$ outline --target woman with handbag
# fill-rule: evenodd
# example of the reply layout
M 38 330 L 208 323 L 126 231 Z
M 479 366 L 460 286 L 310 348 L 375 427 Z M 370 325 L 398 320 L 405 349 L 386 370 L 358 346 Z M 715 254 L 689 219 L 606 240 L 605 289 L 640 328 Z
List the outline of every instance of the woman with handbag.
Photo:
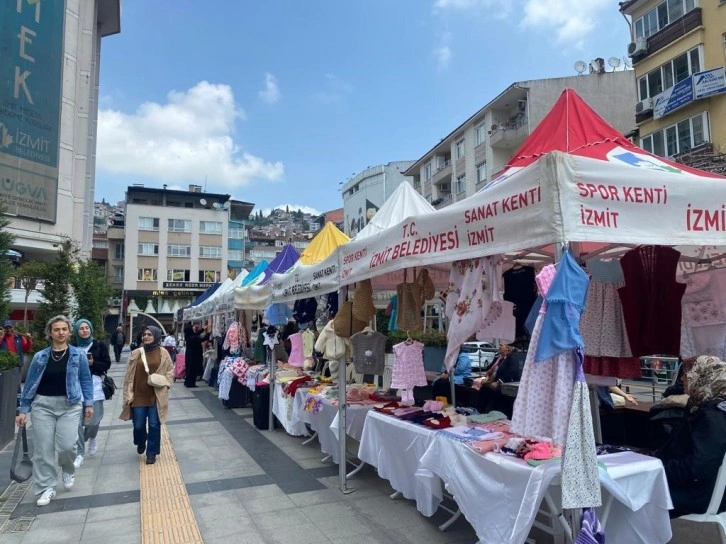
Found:
M 50 319 L 45 327 L 50 346 L 36 353 L 30 364 L 25 384 L 20 400 L 19 413 L 16 418 L 17 426 L 25 426 L 27 414 L 32 411 L 32 431 L 34 448 L 33 463 L 33 482 L 38 506 L 47 506 L 56 495 L 57 473 L 57 463 L 62 467 L 62 480 L 66 490 L 70 490 L 75 483 L 74 448 L 78 435 L 79 421 L 83 412 L 86 420 L 93 418 L 93 385 L 85 352 L 68 344 L 71 332 L 71 322 L 67 317 L 59 315 Z
M 98 448 L 97 441 L 97 436 L 100 424 L 104 414 L 103 405 L 105 398 L 102 385 L 104 376 L 110 367 L 111 361 L 108 346 L 103 342 L 93 338 L 93 327 L 90 321 L 86 319 L 78 319 L 73 326 L 74 339 L 72 344 L 80 349 L 85 351 L 92 375 L 93 385 L 94 417 L 89 421 L 81 421 L 76 449 L 76 457 L 74 461 L 74 466 L 79 469 L 82 464 L 86 450 L 85 444 L 88 440 L 88 453 L 92 456 L 96 454 Z
M 167 350 L 161 348 L 162 332 L 158 327 L 148 326 L 142 330 L 142 345 L 133 351 L 130 357 L 123 385 L 123 408 L 120 419 L 133 421 L 133 440 L 139 454 L 146 452 L 146 464 L 154 464 L 160 452 L 161 440 L 161 424 L 165 423 L 168 406 L 168 391 L 173 379 L 173 364 Z

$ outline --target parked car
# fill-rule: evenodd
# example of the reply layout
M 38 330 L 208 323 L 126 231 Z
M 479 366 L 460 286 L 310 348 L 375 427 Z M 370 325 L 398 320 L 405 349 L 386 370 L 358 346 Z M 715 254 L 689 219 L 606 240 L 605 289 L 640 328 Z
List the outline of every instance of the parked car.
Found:
M 466 353 L 470 358 L 473 372 L 479 372 L 484 371 L 491 365 L 498 353 L 498 348 L 488 342 L 474 341 L 476 342 L 467 342 L 462 345 L 461 350 L 462 353 Z

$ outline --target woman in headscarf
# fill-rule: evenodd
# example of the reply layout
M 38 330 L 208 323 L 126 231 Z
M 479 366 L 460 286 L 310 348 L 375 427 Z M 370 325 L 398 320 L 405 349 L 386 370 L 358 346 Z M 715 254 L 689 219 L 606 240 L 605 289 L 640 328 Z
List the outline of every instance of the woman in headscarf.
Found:
M 154 464 L 160 452 L 161 440 L 161 424 L 165 423 L 168 406 L 168 391 L 173 379 L 173 364 L 167 350 L 161 348 L 162 332 L 158 327 L 148 326 L 142 330 L 142 345 L 133 351 L 130 357 L 123 388 L 123 408 L 120 419 L 127 421 L 133 419 L 133 441 L 139 455 L 146 452 L 146 464 Z M 166 386 L 154 387 L 149 382 L 150 374 L 160 374 L 166 378 Z
M 687 371 L 685 379 L 686 391 L 689 396 L 687 408 L 681 424 L 668 441 L 656 454 L 663 462 L 674 507 L 670 514 L 672 518 L 691 513 L 704 513 L 708 507 L 714 488 L 718 472 L 726 453 L 726 363 L 713 356 L 699 356 L 691 369 Z M 722 500 L 719 512 L 726 510 L 726 500 Z
M 88 452 L 92 457 L 97 451 L 97 436 L 101 420 L 103 416 L 103 403 L 105 399 L 102 386 L 103 377 L 111 365 L 111 361 L 108 346 L 103 342 L 93 338 L 93 325 L 88 319 L 78 319 L 72 328 L 74 337 L 72 344 L 85 352 L 89 364 L 93 382 L 93 404 L 94 412 L 93 417 L 90 421 L 80 420 L 78 440 L 76 444 L 76 457 L 74 461 L 75 468 L 81 468 L 86 450 L 84 442 L 88 441 Z

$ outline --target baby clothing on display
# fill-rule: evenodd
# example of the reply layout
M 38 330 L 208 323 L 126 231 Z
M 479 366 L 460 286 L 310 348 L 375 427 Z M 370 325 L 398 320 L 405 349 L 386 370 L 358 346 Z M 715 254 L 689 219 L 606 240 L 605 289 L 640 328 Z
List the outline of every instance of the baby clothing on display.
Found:
M 385 367 L 385 350 L 386 336 L 380 333 L 371 331 L 362 331 L 352 336 L 350 340 L 353 348 L 353 362 L 356 372 L 360 374 L 382 375 Z
M 291 345 L 291 350 L 288 359 L 289 364 L 296 367 L 302 367 L 305 359 L 303 351 L 303 333 L 298 332 L 289 336 L 288 339 Z
M 394 359 L 394 363 L 392 375 L 391 387 L 401 390 L 402 402 L 413 402 L 413 388 L 416 386 L 426 386 L 427 382 L 423 360 L 423 351 L 424 345 L 417 341 L 411 341 L 407 340 L 393 346 Z

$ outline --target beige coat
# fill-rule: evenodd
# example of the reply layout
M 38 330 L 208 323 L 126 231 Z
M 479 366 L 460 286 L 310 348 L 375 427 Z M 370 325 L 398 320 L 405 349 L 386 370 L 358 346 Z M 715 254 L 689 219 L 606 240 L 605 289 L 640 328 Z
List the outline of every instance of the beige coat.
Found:
M 165 375 L 169 386 L 165 388 L 155 388 L 156 402 L 158 412 L 161 423 L 165 423 L 168 407 L 169 389 L 173 381 L 174 373 L 174 365 L 168 352 L 165 348 L 160 348 L 161 356 L 161 362 L 159 368 L 156 373 Z M 142 348 L 138 348 L 131 353 L 128 364 L 123 386 L 123 408 L 119 419 L 126 421 L 131 420 L 131 409 L 130 405 L 133 400 L 133 381 L 138 364 L 143 365 L 140 355 Z
M 324 354 L 324 358 L 331 360 L 351 359 L 352 355 L 352 345 L 349 339 L 340 337 L 335 334 L 334 327 L 334 320 L 331 319 L 321 332 L 315 344 L 315 350 Z

